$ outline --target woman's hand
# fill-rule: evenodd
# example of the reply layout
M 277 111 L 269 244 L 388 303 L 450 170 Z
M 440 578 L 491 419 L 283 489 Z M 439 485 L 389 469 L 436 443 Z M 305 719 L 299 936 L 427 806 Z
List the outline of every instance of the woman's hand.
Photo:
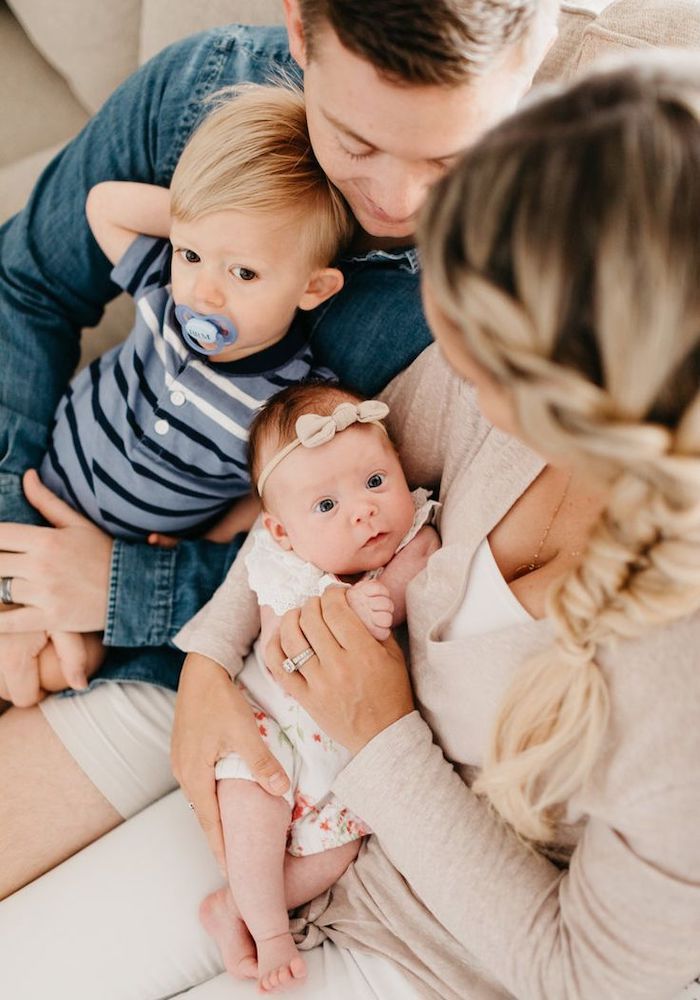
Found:
M 266 660 L 280 686 L 295 698 L 330 737 L 355 753 L 364 747 L 373 737 L 415 708 L 407 668 L 400 648 L 393 638 L 381 643 L 372 637 L 348 605 L 345 589 L 332 587 L 326 590 L 321 598 L 312 599 L 300 610 L 290 611 L 282 618 L 279 637 L 269 643 L 266 650 Z M 282 667 L 283 660 L 298 654 L 310 645 L 317 654 L 294 673 L 289 675 Z
M 64 503 L 42 484 L 36 472 L 32 470 L 25 474 L 23 484 L 26 498 L 53 527 L 40 527 L 9 523 L 0 524 L 0 577 L 12 577 L 12 596 L 19 606 L 0 616 L 0 634 L 49 631 L 89 632 L 105 628 L 112 547 L 112 539 L 98 527 Z
M 275 795 L 282 795 L 290 785 L 286 774 L 261 737 L 251 706 L 221 666 L 201 654 L 192 653 L 187 656 L 180 679 L 176 704 L 172 738 L 171 757 L 173 772 L 193 808 L 222 871 L 225 871 L 224 845 L 217 800 L 214 769 L 217 761 L 230 753 L 236 753 L 243 759 L 258 782 L 265 790 Z

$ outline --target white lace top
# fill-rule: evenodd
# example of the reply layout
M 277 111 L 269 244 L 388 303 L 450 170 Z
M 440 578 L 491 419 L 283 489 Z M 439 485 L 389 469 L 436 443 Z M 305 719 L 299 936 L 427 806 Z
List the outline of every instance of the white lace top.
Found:
M 268 605 L 279 616 L 296 607 L 300 607 L 309 597 L 320 596 L 330 585 L 350 587 L 336 576 L 301 558 L 293 552 L 284 550 L 279 547 L 265 528 L 257 528 L 253 533 L 253 547 L 245 559 L 250 585 L 257 595 L 259 605 Z M 432 523 L 440 504 L 430 499 L 431 493 L 422 488 L 412 491 L 415 513 L 412 525 L 398 546 L 396 552 L 404 548 L 426 524 Z M 365 574 L 365 579 L 378 577 L 385 567 L 381 566 Z

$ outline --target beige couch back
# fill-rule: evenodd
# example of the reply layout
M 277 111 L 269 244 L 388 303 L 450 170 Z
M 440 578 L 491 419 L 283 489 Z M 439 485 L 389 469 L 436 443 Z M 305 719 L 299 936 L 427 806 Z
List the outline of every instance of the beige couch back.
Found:
M 74 94 L 89 112 L 96 111 L 113 89 L 139 65 L 166 45 L 189 34 L 214 26 L 229 23 L 274 24 L 283 22 L 283 0 L 125 0 L 7 0 L 9 6 L 36 47 L 50 64 L 65 78 Z

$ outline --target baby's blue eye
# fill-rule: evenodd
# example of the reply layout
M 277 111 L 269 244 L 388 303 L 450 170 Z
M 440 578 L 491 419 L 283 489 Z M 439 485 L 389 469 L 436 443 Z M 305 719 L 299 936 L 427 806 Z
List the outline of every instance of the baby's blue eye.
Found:
M 328 498 L 324 498 L 316 504 L 315 510 L 321 513 L 326 513 L 331 511 L 335 507 L 335 503 L 332 499 Z
M 257 276 L 256 272 L 248 268 L 240 266 L 232 267 L 232 273 L 238 278 L 243 281 L 253 281 Z
M 366 484 L 369 489 L 375 489 L 379 487 L 384 483 L 385 479 L 384 474 L 376 473 L 369 477 Z

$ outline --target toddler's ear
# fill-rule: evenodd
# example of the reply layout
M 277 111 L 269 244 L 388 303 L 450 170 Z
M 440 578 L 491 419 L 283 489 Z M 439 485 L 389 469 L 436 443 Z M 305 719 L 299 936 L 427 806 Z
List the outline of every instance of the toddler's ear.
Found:
M 284 526 L 284 524 L 267 511 L 262 514 L 262 523 L 273 539 L 283 550 L 290 551 L 292 546 Z
M 339 269 L 328 267 L 314 271 L 298 304 L 299 308 L 303 310 L 312 310 L 342 289 L 344 282 L 343 274 Z

